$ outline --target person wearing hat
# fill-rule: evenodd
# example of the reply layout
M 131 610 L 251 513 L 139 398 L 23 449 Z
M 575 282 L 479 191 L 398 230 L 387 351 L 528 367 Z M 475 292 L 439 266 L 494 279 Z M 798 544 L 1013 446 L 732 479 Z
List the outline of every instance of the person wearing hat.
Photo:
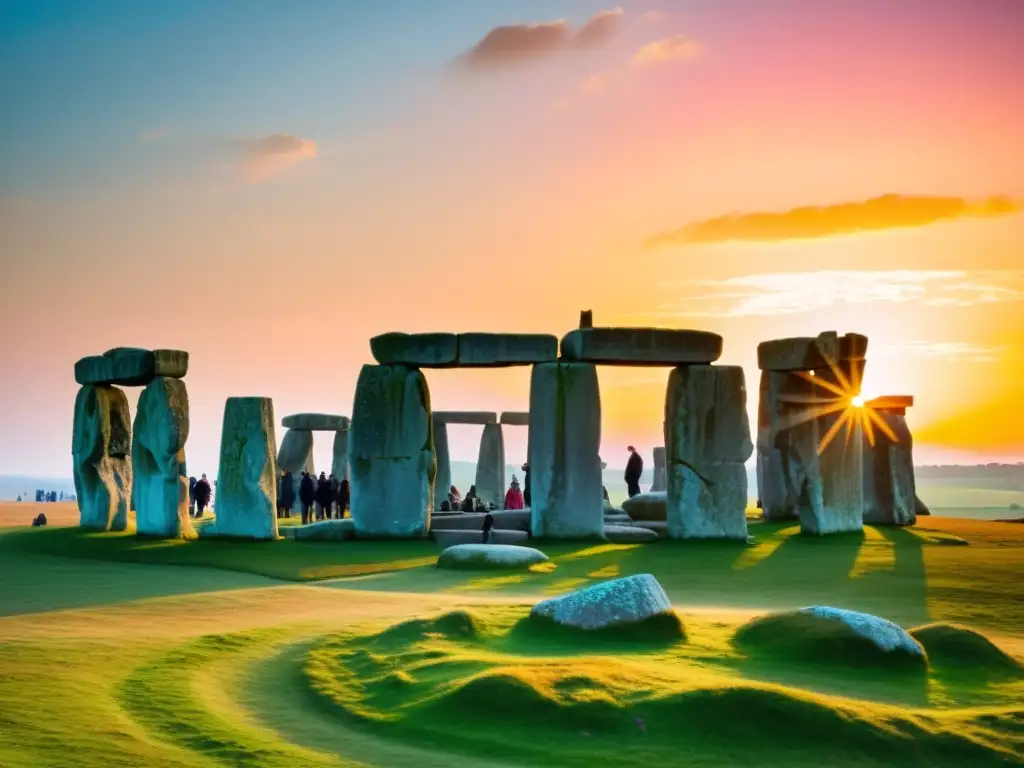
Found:
M 509 510 L 520 510 L 524 509 L 525 505 L 524 497 L 518 480 L 514 473 L 510 486 L 505 495 L 504 504 L 504 509 Z
M 627 487 L 628 496 L 631 498 L 641 493 L 639 482 L 643 472 L 643 462 L 642 458 L 636 451 L 635 446 L 628 446 L 627 450 L 631 453 L 626 466 L 624 477 Z

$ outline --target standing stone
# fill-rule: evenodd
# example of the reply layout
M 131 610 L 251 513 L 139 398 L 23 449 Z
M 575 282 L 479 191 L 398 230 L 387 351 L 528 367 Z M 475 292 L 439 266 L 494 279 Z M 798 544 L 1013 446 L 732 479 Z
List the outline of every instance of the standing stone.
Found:
M 785 393 L 805 388 L 798 374 L 781 373 L 772 371 L 761 371 L 759 392 L 757 446 L 757 466 L 758 498 L 761 504 L 763 519 L 772 521 L 793 520 L 799 517 L 799 498 L 789 494 L 789 487 L 799 487 L 799 482 L 792 484 L 786 482 L 787 461 L 787 446 L 784 439 L 780 441 L 780 434 L 783 430 L 782 417 L 782 399 Z
M 532 372 L 530 402 L 531 423 L 528 452 L 531 494 L 531 528 L 533 536 L 552 538 L 586 538 L 603 536 L 603 504 L 601 462 L 599 456 L 601 417 L 600 395 L 596 367 L 590 363 L 546 363 L 535 365 Z
M 340 481 L 349 477 L 348 449 L 349 433 L 347 429 L 336 431 L 334 435 L 331 473 Z
M 312 431 L 308 430 L 290 429 L 285 432 L 277 457 L 277 468 L 279 472 L 290 472 L 295 499 L 291 511 L 301 514 L 302 510 L 302 504 L 298 494 L 301 480 L 301 472 L 305 471 L 310 474 L 315 476 L 315 468 L 313 458 L 313 450 L 314 440 Z
M 505 488 L 505 451 L 502 428 L 499 423 L 484 425 L 476 469 L 475 482 L 479 498 L 486 504 L 495 504 L 499 509 L 503 507 Z
M 183 380 L 158 376 L 141 392 L 133 431 L 132 458 L 134 474 L 137 534 L 170 538 L 195 538 L 195 531 L 188 513 L 188 483 L 184 450 L 189 431 L 189 411 L 187 390 Z
M 436 458 L 436 471 L 434 493 L 435 509 L 439 509 L 441 502 L 447 499 L 451 485 L 451 469 L 449 444 L 447 426 L 446 422 L 433 419 L 434 446 Z
M 432 508 L 436 468 L 429 391 L 421 371 L 401 365 L 363 365 L 357 384 L 353 409 L 350 453 L 351 483 L 351 513 L 359 536 L 424 537 L 428 533 Z
M 873 524 L 898 525 L 913 525 L 916 521 L 916 487 L 912 454 L 913 442 L 903 409 L 889 409 L 881 407 L 874 409 L 874 414 L 885 423 L 895 436 L 895 440 L 875 424 L 870 425 L 873 440 L 863 439 L 863 461 L 864 495 L 863 522 Z M 869 402 L 864 408 L 872 406 Z
M 276 443 L 272 400 L 261 397 L 233 397 L 226 400 L 223 422 L 218 475 L 215 530 L 217 535 L 262 539 L 276 539 L 278 534 L 276 508 L 277 474 L 275 454 Z
M 650 490 L 652 492 L 658 492 L 665 491 L 667 487 L 666 462 L 666 450 L 664 446 L 653 447 L 653 453 L 654 469 L 652 483 Z
M 127 397 L 122 390 L 111 386 L 83 386 L 76 397 L 72 444 L 74 485 L 80 514 L 80 525 L 84 528 L 107 531 L 122 531 L 126 529 L 132 489 L 131 420 Z
M 667 528 L 671 538 L 720 538 L 747 539 L 746 521 L 747 485 L 745 462 L 753 452 L 746 406 L 745 376 L 742 368 L 734 366 L 693 365 L 676 367 L 670 374 L 666 395 L 665 426 L 667 473 Z

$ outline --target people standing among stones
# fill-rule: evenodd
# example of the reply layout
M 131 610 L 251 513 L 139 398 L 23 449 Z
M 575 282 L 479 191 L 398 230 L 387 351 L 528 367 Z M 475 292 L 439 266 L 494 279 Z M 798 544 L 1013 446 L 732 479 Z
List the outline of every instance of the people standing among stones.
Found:
M 627 450 L 631 453 L 627 463 L 624 476 L 627 487 L 629 497 L 631 498 L 641 493 L 639 482 L 643 472 L 643 459 L 637 452 L 634 446 L 628 446 Z
M 201 479 L 197 481 L 194 490 L 196 508 L 196 512 L 195 516 L 197 519 L 203 517 L 205 508 L 210 502 L 212 495 L 212 487 L 207 478 L 207 474 L 202 474 Z
M 483 519 L 482 528 L 482 540 L 485 544 L 489 542 L 494 521 L 493 516 L 488 512 Z
M 316 485 L 315 499 L 317 506 L 317 519 L 320 520 L 324 519 L 325 515 L 329 515 L 332 498 L 330 483 L 325 472 L 321 472 Z
M 295 501 L 295 491 L 292 474 L 289 470 L 282 473 L 278 498 L 278 517 L 290 518 L 290 513 Z
M 476 507 L 475 501 L 476 493 L 476 486 L 472 484 L 461 504 L 461 511 L 466 512 L 474 512 Z
M 302 524 L 305 525 L 311 522 L 311 511 L 315 502 L 316 490 L 316 485 L 311 475 L 303 470 L 300 482 L 299 491 L 299 499 L 302 506 Z
M 530 474 L 530 470 L 529 463 L 527 462 L 523 464 L 521 468 L 524 473 L 523 488 L 523 494 L 525 507 L 530 507 L 531 503 Z
M 339 519 L 344 518 L 350 502 L 350 484 L 348 479 L 343 477 L 340 481 L 338 487 L 338 496 L 337 500 L 338 516 Z
M 195 506 L 195 488 L 198 480 L 193 476 L 189 476 L 189 513 L 190 517 L 194 516 Z
M 519 482 L 515 475 L 513 474 L 510 486 L 506 493 L 504 501 L 504 509 L 509 510 L 520 510 L 525 508 L 523 494 L 520 488 Z

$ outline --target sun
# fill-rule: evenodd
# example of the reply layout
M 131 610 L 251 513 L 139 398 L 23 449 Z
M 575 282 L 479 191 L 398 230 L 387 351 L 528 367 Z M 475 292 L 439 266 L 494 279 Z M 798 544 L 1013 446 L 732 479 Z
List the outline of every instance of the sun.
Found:
M 862 408 L 864 405 L 864 400 L 862 396 L 858 395 L 852 397 L 851 402 L 852 406 L 856 408 Z

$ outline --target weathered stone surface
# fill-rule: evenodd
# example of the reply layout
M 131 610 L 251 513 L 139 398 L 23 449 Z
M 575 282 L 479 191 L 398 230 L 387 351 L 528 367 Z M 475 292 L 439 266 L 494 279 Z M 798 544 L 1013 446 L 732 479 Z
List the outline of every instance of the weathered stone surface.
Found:
M 913 443 L 912 436 L 902 411 L 904 407 L 894 412 L 887 410 L 876 410 L 876 416 L 886 424 L 891 434 L 887 433 L 872 422 L 865 422 L 866 428 L 871 430 L 870 440 L 867 435 L 863 442 L 863 490 L 864 496 L 863 521 L 870 524 L 913 525 L 916 521 L 916 487 L 912 453 Z
M 523 510 L 498 510 L 488 513 L 477 513 L 433 514 L 432 519 L 432 529 L 445 530 L 471 530 L 480 531 L 486 514 L 491 514 L 493 521 L 493 530 L 518 530 L 526 532 L 530 530 L 530 519 L 531 513 L 529 509 Z
M 632 525 L 634 521 L 626 513 L 618 514 L 610 513 L 606 512 L 604 518 L 606 532 L 609 525 Z
M 184 378 L 188 369 L 189 356 L 187 352 L 179 350 L 150 350 L 135 348 L 114 348 L 101 355 L 83 358 L 75 363 L 75 379 L 81 385 L 108 384 L 127 386 L 144 386 L 157 377 Z
M 654 492 L 665 491 L 667 487 L 666 462 L 666 448 L 661 446 L 653 447 L 653 454 L 654 466 L 652 483 L 650 491 Z
M 664 421 L 666 460 L 669 473 L 674 463 L 734 462 L 744 463 L 753 453 L 746 403 L 745 377 L 742 367 L 692 365 L 674 368 L 670 374 L 667 389 Z
M 672 607 L 667 594 L 652 574 L 642 574 L 608 581 L 538 603 L 531 609 L 531 615 L 553 620 L 559 625 L 587 630 L 597 630 L 639 623 L 663 614 L 672 613 Z
M 530 412 L 505 411 L 500 414 L 500 423 L 512 426 L 529 426 L 530 420 Z
M 601 408 L 596 367 L 587 363 L 547 363 L 534 366 L 531 379 L 530 412 L 533 416 L 530 432 L 528 454 L 530 467 L 532 534 L 538 537 L 563 538 L 601 537 L 603 529 L 603 505 L 601 463 L 599 456 Z
M 758 365 L 761 370 L 792 371 L 823 369 L 842 360 L 861 360 L 865 358 L 868 344 L 868 337 L 851 333 L 840 337 L 835 331 L 827 331 L 816 337 L 798 337 L 779 339 L 762 342 L 758 345 Z
M 805 421 L 793 427 L 779 437 L 787 443 L 785 480 L 788 485 L 787 494 L 799 500 L 799 515 L 802 532 L 816 535 L 863 530 L 863 455 L 861 422 L 856 419 L 848 419 L 844 426 L 837 426 L 844 413 L 836 412 Z M 831 440 L 826 440 L 831 430 L 834 435 Z
M 332 461 L 331 472 L 339 481 L 349 477 L 348 449 L 348 442 L 349 434 L 348 430 L 339 430 L 334 433 L 332 452 Z
M 458 339 L 458 364 L 462 367 L 501 367 L 517 365 L 526 365 L 556 361 L 558 354 L 558 338 L 547 334 L 477 333 L 462 333 Z
M 473 411 L 434 411 L 432 415 L 435 425 L 442 424 L 479 425 L 494 424 L 498 422 L 498 414 L 495 412 Z
M 321 521 L 302 526 L 288 526 L 280 528 L 281 536 L 298 541 L 343 541 L 350 540 L 356 537 L 354 520 L 350 518 Z
M 678 539 L 715 538 L 745 540 L 748 535 L 745 512 L 747 501 L 747 478 L 745 466 L 741 463 L 673 463 L 668 470 L 667 515 L 666 521 L 670 537 Z
M 649 529 L 631 525 L 626 525 L 608 524 L 607 521 L 604 529 L 605 536 L 609 542 L 616 543 L 643 543 L 658 540 L 659 537 L 657 533 Z
M 925 651 L 918 641 L 903 629 L 892 622 L 877 616 L 860 612 L 826 606 L 814 606 L 802 609 L 801 613 L 808 613 L 822 619 L 841 622 L 858 635 L 874 643 L 880 650 L 888 652 L 901 651 L 916 656 L 925 657 Z
M 501 544 L 481 544 L 469 543 L 453 545 L 444 550 L 438 558 L 437 567 L 462 570 L 527 569 L 531 566 L 550 560 L 543 552 L 529 547 Z
M 133 431 L 132 458 L 134 478 L 137 533 L 168 538 L 195 538 L 195 533 L 188 511 L 188 482 L 185 458 L 185 446 L 189 431 L 189 413 L 187 389 L 180 379 L 160 377 L 152 380 L 140 395 Z
M 429 393 L 426 380 L 420 371 L 399 365 L 364 365 L 357 381 L 350 438 L 351 512 L 359 536 L 423 537 L 429 529 L 433 500 L 436 465 Z
M 504 504 L 505 488 L 505 451 L 502 427 L 497 423 L 485 425 L 482 432 L 479 454 L 476 466 L 475 484 L 479 498 L 486 504 L 494 504 L 500 508 Z
M 451 465 L 448 432 L 446 422 L 439 422 L 435 419 L 433 425 L 435 454 L 436 460 L 436 470 L 434 492 L 434 504 L 435 510 L 439 508 L 442 502 L 447 499 L 452 484 L 451 479 Z
M 126 529 L 132 490 L 131 421 L 128 401 L 124 391 L 110 386 L 82 386 L 76 398 L 72 437 L 73 476 L 81 526 L 88 529 L 108 531 L 122 531 Z
M 287 429 L 318 431 L 328 431 L 332 432 L 350 429 L 350 421 L 348 417 L 340 415 L 309 413 L 301 413 L 284 417 L 281 422 L 283 427 Z
M 216 535 L 260 539 L 276 539 L 278 535 L 276 510 L 277 470 L 275 453 L 276 443 L 272 400 L 261 397 L 233 397 L 226 400 L 223 422 L 217 483 Z
M 783 411 L 782 394 L 794 387 L 802 387 L 802 381 L 794 374 L 761 371 L 758 408 L 757 461 L 756 473 L 758 486 L 757 492 L 764 520 L 795 520 L 799 513 L 799 498 L 789 494 L 790 485 L 786 481 L 786 468 L 789 460 L 787 442 L 778 438 L 783 431 Z
M 408 334 L 393 332 L 373 337 L 370 341 L 371 351 L 375 360 L 382 365 L 401 364 L 416 367 L 449 367 L 457 364 L 458 352 L 458 335 L 450 333 L 430 333 Z
M 481 531 L 453 529 L 437 529 L 431 531 L 430 535 L 442 548 L 462 544 L 483 543 L 483 535 Z M 527 541 L 529 535 L 525 532 L 516 530 L 502 530 L 491 530 L 487 544 L 521 544 Z
M 622 509 L 633 521 L 667 521 L 667 491 L 641 493 L 622 502 Z
M 659 538 L 668 538 L 669 536 L 667 522 L 663 521 L 636 521 L 633 526 L 644 528 L 655 532 Z
M 650 365 L 673 366 L 692 364 L 710 364 L 722 356 L 723 338 L 717 334 L 703 331 L 650 328 L 600 327 L 574 330 L 564 336 L 561 342 L 561 352 L 563 360 L 611 364 L 642 366 Z
M 293 512 L 301 513 L 302 506 L 299 494 L 301 475 L 303 471 L 315 476 L 315 468 L 313 458 L 314 437 L 312 431 L 291 429 L 285 432 L 277 457 L 277 467 L 279 472 L 290 472 L 294 493 Z

